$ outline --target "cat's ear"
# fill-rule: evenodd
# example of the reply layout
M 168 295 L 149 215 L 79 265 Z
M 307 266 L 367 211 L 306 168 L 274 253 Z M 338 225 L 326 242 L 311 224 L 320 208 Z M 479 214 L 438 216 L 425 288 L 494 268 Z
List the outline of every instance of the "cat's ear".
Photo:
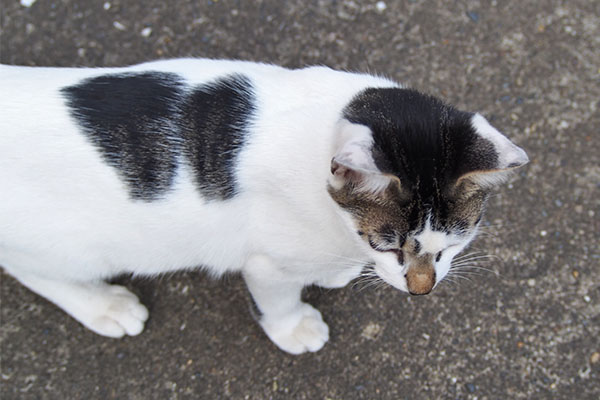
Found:
M 372 155 L 373 142 L 372 133 L 370 129 L 366 126 L 349 122 L 348 120 L 343 119 L 336 125 L 337 133 L 335 148 L 335 153 L 331 161 L 331 170 L 334 186 L 342 186 L 347 183 L 352 183 L 356 190 L 375 193 L 383 191 L 390 184 L 391 178 L 383 174 L 376 165 Z
M 479 114 L 474 114 L 471 120 L 471 124 L 477 137 L 476 138 L 466 162 L 466 169 L 457 181 L 467 179 L 483 187 L 490 187 L 498 185 L 504 182 L 514 170 L 528 163 L 529 159 L 527 155 L 523 149 L 517 146 L 492 126 L 489 123 L 484 117 Z

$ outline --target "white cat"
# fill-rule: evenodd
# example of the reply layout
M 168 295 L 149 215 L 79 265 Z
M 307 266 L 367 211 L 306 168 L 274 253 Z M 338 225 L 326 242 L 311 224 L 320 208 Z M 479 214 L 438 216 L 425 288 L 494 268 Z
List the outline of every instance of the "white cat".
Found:
M 146 275 L 199 267 L 214 275 L 240 270 L 261 314 L 260 323 L 269 338 L 285 351 L 296 354 L 320 349 L 328 339 L 328 327 L 317 310 L 299 299 L 303 286 L 343 287 L 367 269 L 398 289 L 425 295 L 450 271 L 452 258 L 473 239 L 490 188 L 504 179 L 506 172 L 527 163 L 527 155 L 478 115 L 459 111 L 437 100 L 379 77 L 315 67 L 295 70 L 251 62 L 182 59 L 152 62 L 120 69 L 0 67 L 0 265 L 27 287 L 53 302 L 94 332 L 111 337 L 140 334 L 149 313 L 126 288 L 102 280 L 123 273 Z

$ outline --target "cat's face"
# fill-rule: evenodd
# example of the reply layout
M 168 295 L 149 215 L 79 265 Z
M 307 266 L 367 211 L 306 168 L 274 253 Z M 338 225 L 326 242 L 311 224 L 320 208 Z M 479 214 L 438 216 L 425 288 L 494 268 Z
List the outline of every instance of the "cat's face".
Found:
M 360 241 L 374 264 L 374 270 L 382 279 L 395 287 L 413 294 L 426 294 L 448 274 L 453 258 L 473 239 L 482 216 L 489 191 L 506 177 L 508 171 L 525 164 L 528 160 L 526 154 L 497 131 L 480 115 L 457 111 L 436 99 L 405 89 L 370 89 L 355 98 L 345 111 L 345 117 L 339 124 L 339 136 L 332 164 L 332 174 L 329 184 L 329 193 L 340 207 L 349 227 Z
M 449 271 L 451 261 L 474 237 L 484 209 L 487 191 L 469 182 L 463 182 L 440 197 L 445 214 L 441 215 L 436 210 L 420 204 L 417 194 L 403 191 L 397 180 L 392 179 L 389 186 L 380 193 L 356 192 L 349 185 L 336 190 L 330 187 L 330 195 L 345 211 L 349 226 L 364 243 L 364 250 L 369 253 L 369 258 L 375 262 L 374 269 L 379 276 L 393 286 L 413 294 L 425 294 L 430 292 L 437 282 L 441 281 Z

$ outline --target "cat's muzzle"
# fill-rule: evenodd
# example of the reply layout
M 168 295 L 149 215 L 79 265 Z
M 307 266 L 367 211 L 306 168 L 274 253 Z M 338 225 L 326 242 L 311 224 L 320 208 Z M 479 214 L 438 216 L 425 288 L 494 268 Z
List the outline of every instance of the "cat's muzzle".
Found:
M 407 273 L 405 275 L 408 291 L 412 295 L 424 295 L 430 293 L 434 286 L 436 281 L 436 275 L 434 267 L 413 267 L 408 269 Z

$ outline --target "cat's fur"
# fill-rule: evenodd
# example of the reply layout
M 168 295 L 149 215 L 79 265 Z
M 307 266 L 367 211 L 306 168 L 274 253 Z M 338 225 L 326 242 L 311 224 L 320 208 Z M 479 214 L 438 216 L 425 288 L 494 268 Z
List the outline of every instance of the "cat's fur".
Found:
M 315 308 L 300 301 L 301 288 L 311 284 L 342 288 L 367 266 L 391 285 L 414 294 L 427 294 L 448 272 L 452 258 L 473 239 L 489 190 L 504 179 L 507 172 L 528 162 L 527 155 L 476 114 L 459 111 L 437 100 L 377 76 L 333 71 L 322 66 L 296 70 L 249 62 L 181 59 L 108 69 L 75 69 L 0 66 L 0 265 L 26 286 L 50 300 L 98 334 L 115 337 L 140 334 L 148 314 L 135 295 L 120 286 L 106 284 L 103 280 L 122 273 L 146 275 L 199 267 L 217 275 L 240 270 L 261 313 L 260 324 L 279 348 L 292 353 L 319 350 L 328 339 L 328 328 Z

